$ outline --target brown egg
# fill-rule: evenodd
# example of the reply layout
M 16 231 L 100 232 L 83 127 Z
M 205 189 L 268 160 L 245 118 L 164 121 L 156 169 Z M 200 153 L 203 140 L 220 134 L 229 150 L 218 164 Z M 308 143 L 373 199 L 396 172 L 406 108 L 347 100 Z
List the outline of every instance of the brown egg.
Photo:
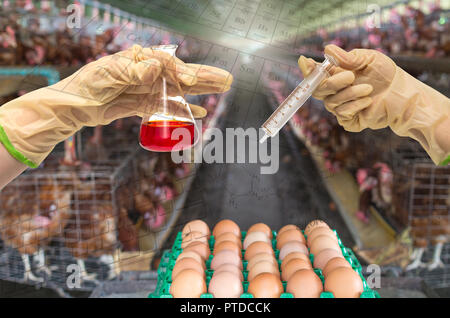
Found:
M 224 233 L 230 232 L 234 234 L 240 239 L 241 237 L 241 232 L 239 227 L 234 221 L 227 219 L 223 220 L 222 220 L 216 224 L 213 230 L 213 237 L 217 237 Z
M 255 255 L 261 253 L 267 253 L 274 256 L 274 252 L 272 248 L 272 245 L 266 242 L 258 241 L 253 243 L 245 250 L 244 258 L 248 261 Z
M 297 241 L 291 241 L 284 244 L 279 253 L 279 259 L 282 260 L 289 254 L 293 252 L 300 252 L 306 254 L 304 255 L 309 255 L 309 253 L 307 247 L 303 244 Z
M 326 235 L 319 235 L 321 236 L 316 237 L 310 246 L 310 253 L 314 255 L 314 256 L 321 252 L 322 250 L 330 248 L 334 249 L 340 252 L 341 250 L 337 242 L 328 236 Z
M 193 242 L 185 247 L 182 252 L 186 252 L 191 251 L 197 253 L 202 257 L 203 261 L 206 261 L 209 257 L 211 253 L 209 247 L 209 245 L 204 243 L 205 242 L 195 241 L 197 242 Z
M 311 264 L 303 259 L 296 258 L 298 259 L 293 259 L 289 262 L 286 265 L 283 271 L 282 270 L 282 275 L 281 277 L 283 281 L 288 281 L 292 274 L 293 274 L 297 271 L 303 269 L 309 269 L 313 270 Z
M 363 284 L 361 279 L 358 273 L 351 268 L 343 267 L 339 267 L 328 273 L 327 278 L 324 285 L 324 290 L 328 292 L 332 292 L 335 298 L 359 298 L 363 290 Z
M 243 267 L 241 259 L 235 252 L 227 250 L 221 250 L 223 251 L 217 253 L 213 258 L 210 265 L 211 269 L 215 270 L 216 269 L 220 266 L 224 264 L 232 264 L 236 266 L 242 271 Z
M 170 287 L 170 292 L 174 298 L 199 298 L 202 294 L 206 293 L 207 288 L 206 283 L 202 275 L 197 271 L 193 269 L 185 269 L 177 275 L 175 279 L 172 283 Z
M 322 250 L 316 255 L 314 255 L 314 268 L 317 268 L 322 269 L 327 265 L 328 261 L 335 257 L 343 257 L 342 253 L 341 252 L 331 248 L 327 248 L 327 249 Z
M 198 271 L 202 276 L 202 277 L 206 278 L 204 269 L 200 263 L 193 258 L 187 257 L 184 258 L 176 262 L 172 271 L 172 280 L 174 280 L 180 272 L 186 269 L 192 269 Z
M 208 236 L 207 236 L 202 233 L 197 231 L 193 231 L 186 234 L 182 239 L 181 248 L 183 249 L 187 246 L 193 242 L 198 242 L 196 241 L 202 242 L 208 245 Z
M 314 229 L 313 229 L 310 234 L 307 238 L 307 245 L 310 246 L 313 240 L 319 236 L 322 235 L 324 235 L 328 236 L 332 238 L 337 242 L 338 242 L 337 238 L 335 234 L 331 229 L 324 227 L 318 227 Z
M 275 274 L 279 276 L 280 274 L 278 268 L 279 267 L 272 262 L 266 260 L 262 260 L 254 265 L 250 271 L 249 269 L 247 280 L 250 282 L 258 275 L 262 273 L 270 273 Z
M 271 244 L 271 240 L 269 238 L 266 233 L 262 232 L 252 232 L 248 234 L 247 234 L 244 240 L 243 245 L 244 249 L 246 249 L 253 243 L 258 241 L 262 241 Z
M 236 243 L 242 250 L 242 243 L 239 237 L 238 237 L 234 234 L 230 232 L 226 232 L 228 233 L 224 233 L 215 238 L 215 242 L 214 244 L 216 245 L 221 242 L 224 241 L 231 241 Z
M 289 253 L 286 257 L 285 255 L 284 260 L 283 258 L 280 268 L 281 266 L 281 271 L 284 271 L 284 269 L 288 262 L 293 259 L 302 259 L 308 262 L 312 268 L 312 266 L 309 257 L 309 256 L 303 253 L 299 252 L 291 252 L 293 253 Z
M 264 253 L 259 253 L 253 256 L 248 262 L 247 266 L 247 270 L 250 271 L 256 263 L 257 263 L 261 261 L 269 261 L 273 263 L 274 265 L 278 266 L 278 263 L 274 255 L 266 253 L 262 252 Z
M 276 245 L 277 249 L 281 249 L 285 243 L 292 241 L 297 241 L 303 243 L 304 245 L 306 241 L 302 233 L 296 230 L 289 230 L 285 231 L 281 234 L 277 236 L 277 243 Z
M 209 283 L 208 292 L 216 298 L 239 298 L 243 293 L 243 286 L 241 281 L 238 276 L 230 272 L 223 271 L 213 275 Z
M 235 252 L 241 259 L 242 255 L 241 250 L 237 244 L 231 241 L 223 241 L 218 244 L 215 247 L 213 251 L 213 255 L 215 255 L 219 252 L 223 250 L 229 250 Z
M 184 250 L 177 258 L 176 262 L 186 257 L 194 258 L 196 261 L 202 265 L 203 269 L 207 268 L 206 267 L 204 260 L 197 252 L 192 251 L 188 251 Z
M 270 228 L 270 227 L 263 223 L 258 223 L 253 225 L 248 229 L 247 234 L 254 232 L 265 232 L 269 239 L 272 239 L 272 232 Z
M 320 220 L 312 220 L 306 227 L 304 233 L 307 236 L 309 236 L 311 231 L 315 228 L 320 227 L 325 227 L 329 228 L 329 227 L 324 221 Z
M 290 278 L 287 283 L 286 288 L 286 292 L 291 293 L 296 298 L 319 298 L 321 293 L 323 292 L 323 287 L 321 279 L 317 275 L 313 270 L 305 269 L 294 272 Z
M 242 282 L 244 279 L 244 277 L 242 272 L 236 265 L 230 264 L 222 264 L 214 271 L 213 276 L 223 271 L 230 272 L 238 276 Z
M 189 233 L 192 232 L 197 231 L 195 232 L 200 232 L 209 238 L 210 234 L 210 230 L 208 226 L 204 221 L 200 220 L 195 220 L 188 222 L 183 228 L 182 233 L 182 237 L 183 237 Z
M 323 268 L 322 273 L 325 279 L 327 278 L 328 274 L 338 267 L 343 267 L 352 268 L 350 264 L 345 258 L 341 257 L 334 257 L 328 261 L 325 267 Z
M 286 225 L 284 226 L 278 231 L 277 236 L 277 237 L 282 233 L 285 231 L 290 230 L 299 230 L 297 231 L 301 232 L 300 228 L 298 226 L 291 224 L 290 225 Z
M 249 284 L 248 289 L 248 293 L 252 294 L 256 298 L 279 298 L 283 292 L 283 286 L 280 279 L 278 275 L 270 273 L 262 273 L 255 277 Z

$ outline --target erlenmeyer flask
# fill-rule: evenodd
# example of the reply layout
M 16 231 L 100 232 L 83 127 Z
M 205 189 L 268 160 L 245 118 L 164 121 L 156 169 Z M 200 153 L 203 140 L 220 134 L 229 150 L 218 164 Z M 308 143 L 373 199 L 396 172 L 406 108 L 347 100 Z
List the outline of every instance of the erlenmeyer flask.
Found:
M 144 114 L 141 125 L 140 132 L 140 145 L 145 149 L 150 151 L 163 152 L 179 151 L 190 148 L 196 144 L 199 138 L 199 132 L 188 103 L 184 100 L 184 94 L 178 84 L 172 83 L 177 81 L 169 81 L 165 69 L 160 76 L 160 82 L 155 85 L 160 85 L 159 94 L 152 105 L 148 105 L 151 115 Z M 174 57 L 178 45 L 161 45 L 150 47 L 154 50 L 160 50 L 168 53 Z

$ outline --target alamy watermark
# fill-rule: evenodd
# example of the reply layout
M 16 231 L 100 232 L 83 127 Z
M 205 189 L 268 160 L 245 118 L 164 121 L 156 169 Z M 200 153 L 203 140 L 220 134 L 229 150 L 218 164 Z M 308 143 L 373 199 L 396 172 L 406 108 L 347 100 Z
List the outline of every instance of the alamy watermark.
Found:
M 366 269 L 366 272 L 371 274 L 368 275 L 366 280 L 369 287 L 373 289 L 377 289 L 381 288 L 381 268 L 379 265 L 375 264 L 369 264 Z
M 171 157 L 174 163 L 200 163 L 204 162 L 209 164 L 214 163 L 242 163 L 261 164 L 260 171 L 261 174 L 274 174 L 278 172 L 279 166 L 279 139 L 278 135 L 269 139 L 262 143 L 258 141 L 264 134 L 263 129 L 250 128 L 244 129 L 240 128 L 225 128 L 225 135 L 222 130 L 218 128 L 206 128 L 203 135 L 210 136 L 209 141 L 199 137 L 193 151 L 189 148 L 179 152 L 172 152 Z M 177 128 L 172 132 L 171 139 L 178 142 L 175 148 L 183 148 L 182 145 L 186 145 L 192 137 L 190 131 L 185 128 Z M 195 139 L 197 139 L 198 131 L 202 131 L 202 121 L 196 121 Z
M 71 12 L 67 17 L 66 21 L 66 25 L 68 29 L 70 29 L 77 28 L 77 29 L 81 28 L 82 24 L 82 14 L 83 14 L 82 10 L 80 6 L 75 4 L 71 4 L 67 6 L 66 11 L 67 12 Z
M 371 14 L 367 17 L 366 22 L 366 26 L 370 29 L 381 28 L 381 7 L 377 4 L 372 3 L 367 6 L 367 8 L 366 12 Z
M 66 280 L 66 286 L 70 289 L 72 289 L 77 288 L 77 289 L 81 288 L 82 273 L 81 270 L 80 266 L 77 264 L 69 264 L 66 269 L 66 272 L 69 273 L 69 274 Z

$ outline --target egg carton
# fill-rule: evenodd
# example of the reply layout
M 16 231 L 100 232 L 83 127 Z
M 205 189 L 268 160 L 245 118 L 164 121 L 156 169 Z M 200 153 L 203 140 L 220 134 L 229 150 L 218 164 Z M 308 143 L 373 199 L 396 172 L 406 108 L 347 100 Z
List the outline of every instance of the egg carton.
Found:
M 172 283 L 172 271 L 175 265 L 176 260 L 183 251 L 181 247 L 182 239 L 182 233 L 178 232 L 174 243 L 171 250 L 167 250 L 163 253 L 157 273 L 158 275 L 158 282 L 155 291 L 147 296 L 150 298 L 174 298 L 170 293 L 170 287 Z M 378 292 L 371 289 L 368 284 L 362 273 L 362 267 L 352 250 L 344 246 L 337 232 L 333 230 L 336 236 L 344 258 L 348 261 L 351 266 L 359 275 L 363 283 L 363 292 L 359 298 L 380 298 Z M 248 275 L 248 261 L 244 260 L 245 250 L 241 250 L 243 268 L 242 273 L 244 278 L 243 285 L 243 293 L 239 298 L 254 298 L 252 294 L 248 293 L 249 282 L 247 281 Z M 212 254 L 215 242 L 214 236 L 210 236 L 209 241 L 209 246 L 211 251 L 211 255 L 206 262 L 206 268 L 205 272 L 206 278 L 206 284 L 209 288 L 209 284 L 214 272 L 210 267 L 213 256 Z M 279 258 L 279 251 L 276 247 L 276 239 L 277 233 L 273 231 L 272 247 L 280 269 L 282 261 Z M 295 298 L 292 294 L 286 292 L 287 281 L 282 281 L 284 291 L 279 298 Z M 314 272 L 318 275 L 324 285 L 324 277 L 320 268 L 313 268 Z M 330 292 L 322 292 L 319 298 L 334 298 L 334 295 Z M 199 298 L 214 298 L 212 294 L 208 293 L 204 293 Z M 308 254 L 312 265 L 314 261 L 314 254 Z M 242 231 L 242 243 L 245 238 L 247 231 Z

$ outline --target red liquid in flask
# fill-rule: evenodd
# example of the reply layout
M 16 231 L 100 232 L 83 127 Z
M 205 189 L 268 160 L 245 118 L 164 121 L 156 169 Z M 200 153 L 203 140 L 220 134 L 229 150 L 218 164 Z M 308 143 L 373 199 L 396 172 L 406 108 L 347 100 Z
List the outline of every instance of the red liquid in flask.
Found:
M 181 121 L 170 121 L 161 120 L 157 121 L 151 121 L 141 125 L 140 134 L 140 145 L 147 150 L 161 152 L 180 151 L 191 147 L 194 143 L 194 135 L 195 127 L 193 123 Z M 172 134 L 174 130 L 180 128 L 187 129 L 189 138 L 186 138 L 186 132 L 182 131 L 182 135 L 176 138 L 172 139 Z

